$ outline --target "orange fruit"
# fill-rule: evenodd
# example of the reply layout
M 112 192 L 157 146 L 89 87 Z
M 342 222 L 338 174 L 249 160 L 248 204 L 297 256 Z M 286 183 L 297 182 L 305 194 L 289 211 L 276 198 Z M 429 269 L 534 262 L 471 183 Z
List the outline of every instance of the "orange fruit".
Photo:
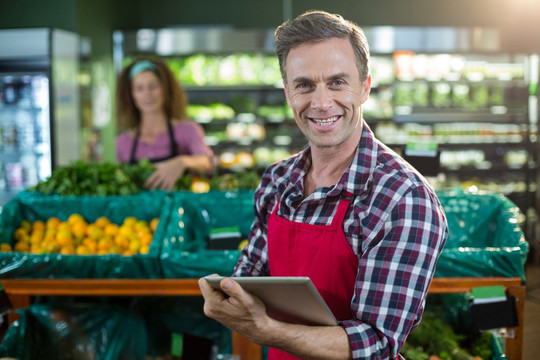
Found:
M 125 250 L 120 247 L 116 245 L 113 245 L 110 250 L 109 253 L 112 254 L 122 254 L 124 251 Z
M 87 237 L 82 241 L 82 245 L 86 246 L 86 247 L 90 252 L 92 254 L 96 254 L 98 249 L 98 242 L 91 238 Z
M 73 238 L 71 232 L 63 230 L 61 230 L 57 233 L 56 237 L 56 241 L 61 247 L 71 245 L 73 246 Z
M 153 235 L 149 233 L 148 233 L 141 235 L 140 240 L 141 248 L 144 246 L 149 247 L 152 241 L 153 237 Z
M 42 238 L 42 242 L 47 242 L 54 241 L 54 240 L 56 237 L 56 232 L 50 231 L 52 232 L 46 232 Z
M 12 250 L 12 248 L 11 244 L 7 243 L 1 243 L 0 246 L 0 252 L 11 252 Z
M 124 235 L 120 234 L 118 234 L 114 239 L 115 244 L 119 247 L 126 249 L 129 247 L 129 242 L 130 244 L 129 238 Z
M 42 244 L 42 250 L 46 253 L 58 253 L 61 248 L 61 246 L 57 243 L 54 241 L 50 241 L 52 242 L 49 242 Z
M 106 225 L 104 229 L 105 234 L 110 236 L 114 237 L 118 234 L 119 230 L 119 225 L 113 223 L 109 223 L 111 224 Z
M 56 228 L 58 232 L 62 231 L 71 232 L 71 225 L 69 223 L 65 222 L 62 222 L 58 224 Z
M 30 252 L 34 254 L 38 254 L 42 253 L 42 251 L 41 244 L 32 244 L 30 248 Z
M 50 217 L 46 222 L 46 227 L 49 228 L 57 228 L 57 227 L 61 222 L 61 220 L 59 218 L 55 217 Z
M 22 227 L 18 227 L 14 232 L 14 234 L 13 236 L 15 240 L 20 241 L 25 238 L 28 237 L 29 237 L 29 232 L 26 228 Z
M 100 251 L 104 251 L 107 253 L 110 251 L 114 244 L 113 239 L 107 236 L 105 236 L 98 240 L 98 254 Z
M 44 222 L 40 220 L 36 220 L 32 225 L 32 232 L 41 231 L 41 232 L 45 231 L 46 226 Z
M 70 255 L 75 254 L 75 250 L 74 246 L 70 245 L 65 245 L 67 246 L 64 246 L 60 249 L 59 253 L 65 255 Z
M 98 218 L 97 218 L 94 224 L 101 228 L 105 228 L 107 225 L 111 223 L 111 221 L 106 217 L 102 216 Z
M 43 240 L 44 234 L 39 232 L 35 232 L 30 236 L 30 240 L 31 244 L 38 244 Z
M 83 216 L 77 213 L 73 213 L 68 217 L 67 222 L 71 225 L 73 225 L 75 223 L 82 222 L 86 223 L 86 221 Z
M 122 225 L 133 226 L 134 226 L 137 221 L 138 221 L 137 218 L 136 218 L 132 216 L 129 216 L 125 218 Z
M 71 231 L 75 238 L 82 239 L 86 234 L 87 224 L 84 222 L 76 222 L 71 225 Z
M 88 248 L 84 245 L 80 245 L 75 249 L 75 253 L 78 255 L 89 255 L 91 254 Z
M 148 254 L 149 252 L 149 247 L 147 246 L 141 246 L 140 250 L 139 248 L 139 253 L 142 254 Z
M 145 229 L 149 229 L 149 225 L 147 221 L 143 220 L 137 220 L 133 227 L 137 230 Z
M 104 230 L 100 227 L 95 224 L 92 224 L 88 225 L 86 233 L 90 238 L 97 240 L 101 239 L 104 235 Z
M 191 191 L 197 193 L 205 193 L 209 191 L 210 189 L 210 184 L 208 180 L 202 178 L 196 177 L 194 177 L 191 184 Z
M 149 225 L 152 232 L 155 232 L 159 223 L 159 218 L 153 218 L 150 223 Z
M 128 249 L 135 253 L 138 253 L 141 246 L 140 242 L 139 240 L 135 238 L 131 238 L 131 240 L 129 244 L 129 248 Z
M 124 225 L 120 226 L 118 233 L 118 235 L 122 235 L 128 237 L 129 237 L 133 234 L 133 230 L 131 226 L 123 224 Z
M 21 221 L 19 228 L 22 228 L 28 231 L 29 233 L 32 229 L 32 225 L 29 221 L 25 219 L 26 220 Z

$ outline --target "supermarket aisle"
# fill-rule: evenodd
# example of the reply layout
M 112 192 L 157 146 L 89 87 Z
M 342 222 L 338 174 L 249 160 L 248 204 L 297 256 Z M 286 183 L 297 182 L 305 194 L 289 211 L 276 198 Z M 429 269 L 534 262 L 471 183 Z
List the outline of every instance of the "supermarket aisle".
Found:
M 530 360 L 537 359 L 540 353 L 540 343 L 539 339 L 540 331 L 540 264 L 528 264 L 526 268 L 527 284 L 527 293 L 525 305 L 524 324 L 523 360 Z

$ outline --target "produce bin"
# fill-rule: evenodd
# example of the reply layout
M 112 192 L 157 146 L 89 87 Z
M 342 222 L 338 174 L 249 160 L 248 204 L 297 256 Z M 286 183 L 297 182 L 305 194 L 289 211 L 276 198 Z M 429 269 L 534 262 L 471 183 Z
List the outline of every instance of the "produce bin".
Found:
M 128 215 L 139 219 L 149 221 L 154 218 L 160 218 L 160 224 L 157 228 L 147 254 L 138 254 L 127 256 L 114 254 L 108 255 L 84 255 L 38 254 L 15 252 L 0 252 L 0 278 L 159 278 L 163 277 L 159 264 L 160 242 L 155 239 L 161 239 L 165 221 L 161 220 L 167 217 L 167 193 L 162 191 L 144 192 L 138 194 L 125 196 L 72 196 L 42 195 L 38 192 L 23 191 L 4 206 L 0 219 L 0 243 L 13 243 L 13 235 L 15 230 L 24 219 L 33 222 L 39 220 L 45 221 L 49 218 L 57 217 L 64 222 L 73 213 L 81 214 L 88 222 L 93 222 L 99 217 L 104 216 L 119 225 Z
M 129 310 L 112 305 L 85 303 L 70 304 L 62 303 L 61 305 L 49 304 L 35 304 L 26 309 L 22 309 L 17 311 L 21 318 L 9 327 L 0 346 L 0 357 L 8 357 L 20 360 L 61 360 L 84 359 L 116 360 L 121 359 L 144 360 L 148 349 L 147 340 L 147 331 L 141 316 Z
M 253 199 L 254 191 L 243 190 L 245 191 L 212 191 L 200 194 L 189 192 L 180 192 L 174 193 L 171 199 L 168 219 L 162 242 L 160 257 L 164 278 L 194 278 L 216 273 L 223 275 L 231 275 L 240 254 L 240 250 L 208 250 L 208 239 L 212 229 L 235 227 L 239 230 L 242 239 L 247 239 L 251 225 L 254 219 Z
M 217 352 L 228 353 L 231 349 L 231 332 L 218 322 L 208 319 L 202 311 L 203 299 L 199 297 L 183 298 L 170 297 L 164 298 L 143 297 L 135 299 L 129 307 L 103 302 L 77 302 L 61 299 L 55 299 L 43 304 L 36 303 L 25 309 L 16 310 L 21 317 L 8 328 L 0 345 L 0 357 L 8 356 L 23 360 L 46 359 L 55 360 L 87 359 L 114 360 L 122 359 L 131 360 L 168 359 L 173 349 L 173 336 L 183 336 L 184 355 L 200 350 L 212 351 L 211 346 L 215 345 Z
M 519 208 L 501 193 L 472 193 L 459 190 L 437 191 L 439 198 L 447 217 L 449 228 L 449 237 L 439 258 L 435 274 L 436 277 L 520 277 L 525 281 L 525 274 L 524 265 L 526 261 L 529 247 L 519 223 Z

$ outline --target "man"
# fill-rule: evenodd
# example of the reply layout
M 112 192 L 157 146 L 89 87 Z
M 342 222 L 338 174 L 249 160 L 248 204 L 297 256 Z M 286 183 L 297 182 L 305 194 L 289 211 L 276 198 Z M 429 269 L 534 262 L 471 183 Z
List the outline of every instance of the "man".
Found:
M 425 179 L 395 153 L 377 140 L 362 117 L 362 106 L 370 94 L 369 50 L 366 38 L 359 27 L 339 16 L 312 10 L 280 26 L 274 33 L 287 101 L 294 113 L 296 123 L 310 142 L 302 152 L 267 169 L 255 194 L 255 220 L 250 233 L 250 239 L 239 260 L 233 276 L 309 276 L 339 321 L 339 326 L 308 326 L 284 323 L 269 317 L 260 301 L 246 292 L 229 277 L 220 282 L 224 293 L 212 290 L 204 279 L 199 282 L 205 301 L 205 314 L 261 345 L 270 347 L 268 359 L 396 359 L 409 333 L 420 321 L 428 288 L 434 272 L 437 259 L 447 238 L 447 224 L 441 205 Z

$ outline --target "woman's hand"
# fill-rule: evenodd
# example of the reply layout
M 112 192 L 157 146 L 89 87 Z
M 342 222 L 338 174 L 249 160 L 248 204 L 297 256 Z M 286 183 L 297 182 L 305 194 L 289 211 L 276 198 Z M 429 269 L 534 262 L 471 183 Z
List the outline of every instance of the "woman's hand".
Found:
M 179 156 L 174 158 L 160 162 L 154 164 L 156 171 L 148 178 L 144 184 L 145 188 L 152 190 L 156 189 L 160 189 L 170 191 L 172 190 L 177 180 L 183 175 L 186 170 L 182 157 Z

